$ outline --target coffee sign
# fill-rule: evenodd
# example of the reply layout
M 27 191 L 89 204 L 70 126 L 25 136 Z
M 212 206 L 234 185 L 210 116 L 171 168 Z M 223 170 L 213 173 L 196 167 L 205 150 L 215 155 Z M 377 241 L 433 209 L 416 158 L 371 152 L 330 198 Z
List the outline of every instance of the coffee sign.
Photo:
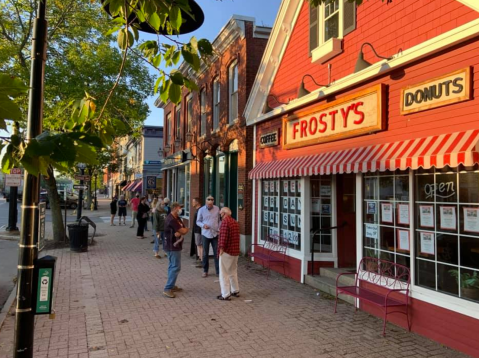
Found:
M 283 143 L 285 148 L 288 149 L 343 139 L 370 133 L 382 130 L 384 126 L 385 118 L 384 112 L 385 108 L 385 85 L 377 85 L 375 86 L 332 102 L 321 105 L 321 106 L 286 117 L 283 121 Z
M 468 67 L 418 84 L 416 84 L 405 88 L 401 90 L 401 114 L 407 114 L 426 110 L 446 105 L 463 101 L 470 99 L 470 89 L 471 85 L 470 78 L 471 67 Z
M 260 148 L 274 146 L 278 145 L 279 137 L 279 130 L 275 130 L 275 131 L 262 134 L 260 137 Z

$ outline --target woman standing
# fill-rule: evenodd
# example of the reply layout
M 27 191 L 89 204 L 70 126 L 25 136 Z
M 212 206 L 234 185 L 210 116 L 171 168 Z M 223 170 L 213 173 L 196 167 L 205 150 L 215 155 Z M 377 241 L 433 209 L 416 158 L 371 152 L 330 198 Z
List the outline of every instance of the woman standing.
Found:
M 158 202 L 158 198 L 155 195 L 153 200 L 151 204 L 151 210 L 150 215 L 152 226 L 152 232 L 153 232 L 152 236 L 155 237 L 156 237 L 155 226 L 155 213 Z M 154 240 L 150 242 L 154 244 Z
M 164 234 L 164 224 L 166 219 L 167 213 L 162 202 L 159 199 L 154 213 L 154 229 L 156 232 L 153 251 L 154 251 L 154 256 L 159 259 L 161 256 L 160 252 L 161 250 L 159 246 L 163 244 Z M 163 252 L 163 253 L 166 258 L 167 254 Z
M 110 225 L 113 226 L 117 226 L 114 224 L 114 220 L 117 212 L 117 200 L 116 196 L 114 196 L 110 204 L 111 214 L 111 220 Z
M 144 233 L 144 229 L 147 221 L 149 217 L 150 208 L 148 204 L 146 202 L 146 197 L 142 197 L 140 200 L 140 204 L 138 205 L 137 218 L 138 223 L 137 236 L 138 239 L 142 239 L 145 238 Z

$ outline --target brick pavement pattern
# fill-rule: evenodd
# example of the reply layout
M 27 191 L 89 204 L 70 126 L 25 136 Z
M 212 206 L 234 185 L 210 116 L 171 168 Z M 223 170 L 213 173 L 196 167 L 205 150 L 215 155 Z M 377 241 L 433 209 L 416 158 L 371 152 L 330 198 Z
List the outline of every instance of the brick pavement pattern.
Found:
M 353 307 L 347 304 L 338 305 L 338 314 L 333 313 L 334 300 L 317 295 L 314 289 L 273 273 L 269 281 L 259 265 L 249 266 L 246 259 L 240 259 L 239 274 L 241 297 L 228 302 L 215 299 L 220 292 L 218 277 L 201 278 L 202 270 L 194 267 L 194 260 L 189 257 L 189 244 L 184 245 L 182 268 L 177 284 L 185 289 L 174 299 L 164 298 L 162 294 L 167 275 L 167 258 L 154 259 L 150 239 L 139 240 L 135 238 L 136 230 L 121 226 L 112 227 L 107 224 L 98 224 L 99 230 L 107 235 L 97 238 L 97 244 L 89 248 L 88 253 L 72 253 L 68 249 L 54 250 L 43 253 L 57 256 L 57 279 L 55 285 L 55 301 L 56 319 L 51 320 L 46 316 L 37 316 L 35 336 L 35 358 L 59 357 L 74 358 L 101 358 L 106 357 L 129 358 L 180 357 L 316 357 L 324 358 L 343 357 L 452 357 L 457 358 L 466 356 L 388 323 L 386 338 L 381 335 L 381 320 L 359 310 L 355 315 Z M 14 317 L 9 317 L 0 332 L 0 358 L 12 357 Z

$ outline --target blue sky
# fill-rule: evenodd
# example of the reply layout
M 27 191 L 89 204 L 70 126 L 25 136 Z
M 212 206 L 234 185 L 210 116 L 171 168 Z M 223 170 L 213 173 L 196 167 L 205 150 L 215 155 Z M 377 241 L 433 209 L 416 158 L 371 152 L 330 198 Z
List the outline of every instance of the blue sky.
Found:
M 216 0 L 196 0 L 203 10 L 205 15 L 205 21 L 201 28 L 194 32 L 180 37 L 180 40 L 187 42 L 194 35 L 197 39 L 204 38 L 213 41 L 221 29 L 234 14 L 253 17 L 256 19 L 256 24 L 263 26 L 268 26 L 272 27 L 278 11 L 281 0 L 224 0 L 220 1 Z M 151 112 L 145 124 L 158 126 L 163 124 L 163 115 L 162 110 L 155 107 L 154 102 L 157 96 L 149 98 L 148 103 Z M 150 39 L 149 34 L 141 37 L 146 40 Z M 151 39 L 156 39 L 153 35 Z

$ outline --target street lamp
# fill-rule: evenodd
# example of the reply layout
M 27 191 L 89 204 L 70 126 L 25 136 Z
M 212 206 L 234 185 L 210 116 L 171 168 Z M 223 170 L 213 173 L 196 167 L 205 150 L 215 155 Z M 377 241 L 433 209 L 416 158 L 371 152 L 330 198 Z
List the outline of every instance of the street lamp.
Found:
M 98 210 L 97 201 L 97 181 L 98 171 L 96 168 L 94 171 L 94 204 L 94 210 Z

